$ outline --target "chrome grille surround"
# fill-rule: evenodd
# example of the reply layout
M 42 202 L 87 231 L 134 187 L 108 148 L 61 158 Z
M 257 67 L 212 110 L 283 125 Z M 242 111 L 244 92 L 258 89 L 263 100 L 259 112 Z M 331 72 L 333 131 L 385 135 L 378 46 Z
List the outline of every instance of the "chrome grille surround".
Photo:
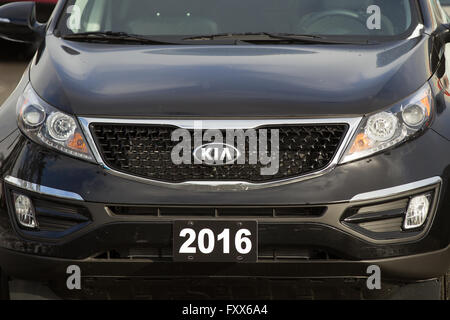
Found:
M 363 117 L 341 118 L 296 119 L 251 119 L 247 120 L 241 119 L 208 119 L 204 120 L 196 119 L 132 119 L 79 117 L 80 124 L 87 139 L 97 162 L 106 170 L 110 173 L 121 177 L 149 184 L 180 189 L 187 188 L 204 191 L 239 191 L 265 188 L 294 183 L 318 177 L 332 171 L 338 164 L 361 121 Z M 166 182 L 153 180 L 117 171 L 111 168 L 106 164 L 101 155 L 91 133 L 90 126 L 95 123 L 112 124 L 151 125 L 171 126 L 191 130 L 199 127 L 201 122 L 202 129 L 221 129 L 225 130 L 230 129 L 256 129 L 260 127 L 280 125 L 280 126 L 291 125 L 311 125 L 344 124 L 348 125 L 348 130 L 335 156 L 328 166 L 318 171 L 300 176 L 291 178 L 274 181 L 258 183 L 254 183 L 242 181 L 191 181 L 176 183 Z

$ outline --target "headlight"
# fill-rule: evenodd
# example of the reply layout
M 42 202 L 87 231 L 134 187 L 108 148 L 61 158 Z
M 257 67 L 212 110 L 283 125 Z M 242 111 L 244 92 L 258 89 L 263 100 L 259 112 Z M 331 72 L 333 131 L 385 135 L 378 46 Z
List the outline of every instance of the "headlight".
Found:
M 49 147 L 75 157 L 90 161 L 95 162 L 94 158 L 75 117 L 64 113 L 52 107 L 39 98 L 29 84 L 19 99 L 17 104 L 18 116 L 18 123 L 19 127 L 25 135 L 35 142 Z
M 429 124 L 432 118 L 433 102 L 430 85 L 428 83 L 414 94 L 403 101 L 395 105 L 388 110 L 365 117 L 362 121 L 353 139 L 342 158 L 341 163 L 345 163 L 366 157 L 387 149 L 404 142 L 413 137 L 426 128 Z

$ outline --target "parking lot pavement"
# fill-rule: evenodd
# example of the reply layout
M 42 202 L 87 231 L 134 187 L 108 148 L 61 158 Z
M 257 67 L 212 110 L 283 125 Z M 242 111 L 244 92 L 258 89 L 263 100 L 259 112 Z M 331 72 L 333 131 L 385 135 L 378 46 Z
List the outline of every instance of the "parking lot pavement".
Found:
M 9 62 L 0 61 L 0 104 L 4 102 L 8 96 L 17 84 L 21 77 L 26 67 L 27 63 L 23 61 L 7 61 Z

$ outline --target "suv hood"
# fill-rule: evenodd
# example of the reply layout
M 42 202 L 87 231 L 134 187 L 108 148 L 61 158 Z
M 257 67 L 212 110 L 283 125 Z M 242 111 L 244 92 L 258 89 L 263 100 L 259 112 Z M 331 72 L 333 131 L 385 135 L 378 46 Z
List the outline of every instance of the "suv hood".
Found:
M 108 45 L 67 41 L 48 35 L 46 42 L 38 52 L 30 70 L 31 85 L 43 99 L 65 112 L 85 116 L 160 117 L 295 117 L 360 115 L 377 111 L 406 97 L 424 84 L 432 74 L 429 61 L 427 36 L 413 39 L 374 45 L 309 45 L 177 46 Z

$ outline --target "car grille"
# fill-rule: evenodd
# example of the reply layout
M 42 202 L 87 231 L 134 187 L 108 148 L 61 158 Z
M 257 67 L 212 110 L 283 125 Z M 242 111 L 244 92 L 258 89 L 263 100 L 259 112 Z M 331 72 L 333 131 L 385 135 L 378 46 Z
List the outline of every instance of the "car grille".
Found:
M 254 183 L 261 183 L 297 177 L 318 171 L 327 167 L 333 160 L 343 140 L 348 129 L 348 124 L 334 124 L 312 125 L 308 124 L 296 125 L 266 126 L 258 129 L 275 129 L 279 129 L 279 171 L 273 175 L 261 175 L 261 169 L 265 166 L 260 163 L 256 164 L 237 164 L 237 163 L 219 166 L 212 166 L 204 164 L 173 164 L 171 157 L 172 150 L 179 142 L 171 142 L 171 133 L 178 128 L 174 126 L 121 124 L 110 124 L 92 123 L 90 129 L 105 164 L 112 169 L 128 174 L 162 182 L 179 183 L 190 181 L 242 181 Z M 249 148 L 247 139 L 245 158 L 249 159 Z M 223 136 L 226 137 L 226 131 L 222 130 Z

